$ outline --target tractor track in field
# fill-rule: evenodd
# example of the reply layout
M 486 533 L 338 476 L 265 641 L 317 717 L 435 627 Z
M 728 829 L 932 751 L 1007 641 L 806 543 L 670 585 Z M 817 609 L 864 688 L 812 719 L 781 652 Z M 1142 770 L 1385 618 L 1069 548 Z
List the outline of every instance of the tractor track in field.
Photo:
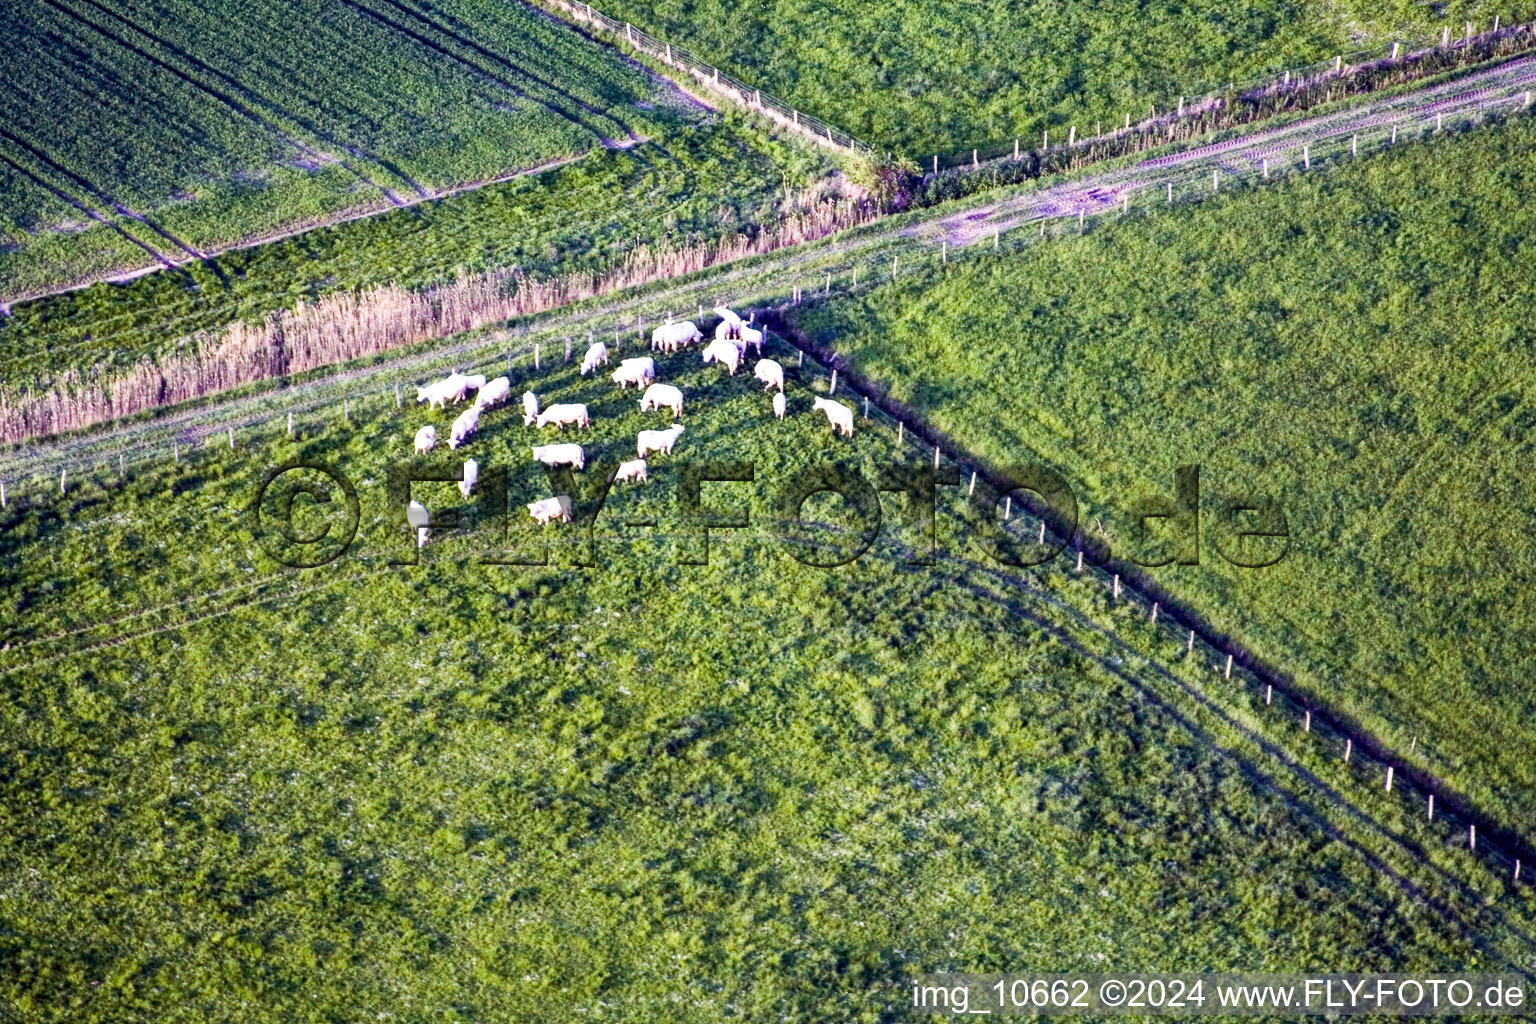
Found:
M 426 190 L 386 160 L 352 147 L 342 146 L 315 125 L 256 93 L 245 84 L 127 18 L 93 0 L 76 0 L 146 40 L 220 85 L 211 84 L 124 36 L 87 17 L 61 0 L 41 1 L 80 25 L 162 69 L 188 85 L 293 146 L 312 161 L 338 164 L 359 181 L 378 192 L 393 205 L 400 205 L 406 200 L 391 187 L 374 179 L 343 156 L 343 152 L 377 165 L 408 184 L 420 195 Z M 257 108 L 263 108 L 297 126 L 312 138 L 322 139 L 334 149 L 322 150 L 300 138 Z

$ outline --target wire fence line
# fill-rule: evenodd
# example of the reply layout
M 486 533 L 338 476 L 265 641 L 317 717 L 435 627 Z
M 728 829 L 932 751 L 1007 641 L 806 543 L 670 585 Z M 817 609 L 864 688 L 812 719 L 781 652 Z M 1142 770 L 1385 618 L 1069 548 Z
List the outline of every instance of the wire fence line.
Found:
M 1079 134 L 1076 124 L 1055 131 L 1047 130 L 1040 139 L 1025 141 L 1022 137 L 978 143 L 966 149 L 924 157 L 926 171 L 978 169 L 1029 153 L 1037 156 L 1090 149 L 1099 144 L 1133 135 L 1155 135 L 1229 106 L 1236 100 L 1260 101 L 1303 95 L 1312 89 L 1332 83 L 1347 84 L 1349 78 L 1364 70 L 1409 69 L 1434 55 L 1465 55 L 1476 50 L 1490 51 L 1477 59 L 1490 59 L 1496 51 L 1507 55 L 1510 43 L 1520 50 L 1536 45 L 1536 23 L 1503 25 L 1496 19 L 1491 29 L 1473 35 L 1470 23 L 1466 34 L 1452 38 L 1438 34 L 1411 42 L 1401 41 L 1340 55 L 1296 68 L 1282 69 L 1241 80 L 1195 85 L 1160 112 L 1150 103 L 1150 116 L 1125 113 L 1123 121 L 1109 121 L 1107 133 L 1102 122 L 1095 122 L 1091 135 L 1085 122 Z
M 854 154 L 872 152 L 870 145 L 833 125 L 797 109 L 768 94 L 737 79 L 685 49 L 597 11 L 592 5 L 572 0 L 544 0 L 574 22 L 587 25 L 615 40 L 622 40 L 634 51 L 689 76 L 693 83 L 762 116 L 779 127 L 795 132 L 821 145 Z
M 1428 738 L 1415 736 L 1409 756 L 1396 756 L 1367 733 L 1346 727 L 1321 703 L 1308 700 L 1233 644 L 1212 635 L 1208 627 L 1171 600 L 1148 592 L 1114 560 L 1099 564 L 1079 556 L 1085 550 L 1078 529 L 1063 535 L 1062 525 L 1028 508 L 1022 496 L 1015 505 L 1008 483 L 982 460 L 951 442 L 936 444 L 937 434 L 906 410 L 891 411 L 882 396 L 845 370 L 839 376 L 837 360 L 825 364 L 827 353 L 803 347 L 812 357 L 808 365 L 821 369 L 831 391 L 846 395 L 855 407 L 855 415 L 897 431 L 897 445 L 936 466 L 954 469 L 968 498 L 977 485 L 990 489 L 986 497 L 1005 529 L 1018 540 L 1036 538 L 1046 547 L 1061 547 L 1056 558 L 1067 560 L 1060 574 L 1091 589 L 1109 612 L 1113 627 L 1064 597 L 1052 598 L 1042 581 L 998 570 L 999 581 L 1076 617 L 1127 651 L 1137 652 L 1179 684 L 1207 695 L 1219 712 L 1230 717 L 1232 699 L 1257 720 L 1279 719 L 1307 738 L 1308 753 L 1322 762 L 1332 761 L 1349 778 L 1392 804 L 1404 822 L 1418 819 L 1446 848 L 1466 851 L 1512 888 L 1530 885 L 1536 861 L 1525 838 L 1486 824 L 1481 827 L 1462 796 L 1434 787 Z M 1382 823 L 1377 809 L 1365 809 L 1374 824 L 1391 830 L 1396 823 Z M 1144 635 L 1145 649 L 1122 634 L 1121 630 Z

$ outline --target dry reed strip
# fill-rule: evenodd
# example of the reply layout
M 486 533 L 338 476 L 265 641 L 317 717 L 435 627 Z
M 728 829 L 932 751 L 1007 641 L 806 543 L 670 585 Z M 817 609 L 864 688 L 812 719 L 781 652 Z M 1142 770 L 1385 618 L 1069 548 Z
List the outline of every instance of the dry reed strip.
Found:
M 826 199 L 752 234 L 733 234 L 716 241 L 635 247 L 619 265 L 606 271 L 585 271 L 539 279 L 511 269 L 459 274 L 453 281 L 416 292 L 391 284 L 300 303 L 257 323 L 234 322 L 219 335 L 201 337 L 172 354 L 145 358 L 131 369 L 98 373 L 69 370 L 41 390 L 0 387 L 0 443 L 15 443 L 78 429 L 211 395 L 250 383 L 287 376 L 529 315 L 822 237 L 871 220 L 877 213 L 869 204 L 850 198 Z

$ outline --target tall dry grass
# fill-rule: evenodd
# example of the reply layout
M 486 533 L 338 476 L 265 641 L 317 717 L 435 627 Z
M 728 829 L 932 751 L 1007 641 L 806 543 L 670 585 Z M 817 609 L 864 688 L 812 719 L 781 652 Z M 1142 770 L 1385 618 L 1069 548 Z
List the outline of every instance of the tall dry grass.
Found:
M 786 205 L 799 208 L 772 227 L 695 244 L 665 243 L 631 249 L 621 264 L 603 272 L 586 271 L 539 279 L 507 269 L 460 275 L 454 281 L 415 292 L 391 285 L 329 296 L 278 313 L 259 323 L 233 323 L 217 335 L 199 338 L 170 355 L 144 359 L 129 370 L 96 374 L 71 369 L 42 390 L 0 388 L 0 442 L 13 443 L 88 427 L 122 417 L 192 400 L 258 381 L 282 377 L 506 321 L 822 237 L 869 220 L 876 214 L 866 203 L 843 197 L 792 197 Z

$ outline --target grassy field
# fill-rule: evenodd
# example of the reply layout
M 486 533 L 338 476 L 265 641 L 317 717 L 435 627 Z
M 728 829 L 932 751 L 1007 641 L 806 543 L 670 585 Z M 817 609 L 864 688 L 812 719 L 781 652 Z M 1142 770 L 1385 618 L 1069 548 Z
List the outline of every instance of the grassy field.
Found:
M 482 0 L 447 0 L 438 3 L 334 2 L 203 4 L 181 1 L 103 5 L 90 0 L 11 5 L 0 24 L 0 43 L 11 58 L 0 80 L 0 101 L 8 112 L 0 152 L 7 174 L 0 211 L 7 244 L 0 256 L 0 294 L 27 294 L 112 268 L 154 262 L 103 223 L 81 230 L 82 216 L 55 192 L 88 206 L 154 250 L 177 260 L 346 210 L 404 203 L 453 185 L 481 181 L 697 121 L 699 110 L 638 66 L 529 7 Z
M 929 154 L 956 154 L 1021 137 L 1029 144 L 1048 128 L 1062 142 L 1070 126 L 1087 135 L 1098 120 L 1107 126 L 1169 108 L 1180 97 L 1271 71 L 1293 68 L 1397 39 L 1418 38 L 1446 23 L 1458 34 L 1467 19 L 1486 27 L 1501 12 L 1505 25 L 1517 22 L 1517 12 L 1477 1 L 1437 5 L 1434 14 L 1421 5 L 1362 0 L 1331 4 L 1268 0 L 1236 9 L 1207 4 L 1154 7 L 1138 4 L 973 4 L 951 0 L 921 5 L 869 0 L 834 7 L 796 0 L 745 10 L 727 3 L 674 0 L 616 0 L 602 10 L 682 44 L 797 107 L 841 126 L 879 148 L 894 148 L 926 164 Z M 818 60 L 803 59 L 813 49 Z
M 497 535 L 447 483 L 415 488 L 437 516 L 457 507 L 466 528 L 439 532 L 415 569 L 386 564 L 410 553 L 409 537 L 383 495 L 388 463 L 408 457 L 414 430 L 447 414 L 358 406 L 351 423 L 300 418 L 295 440 L 245 432 L 235 452 L 220 437 L 116 481 L 77 480 L 68 496 L 16 485 L 0 521 L 0 591 L 7 603 L 1 660 L 0 1001 L 33 1020 L 352 1019 L 381 1012 L 402 1019 L 875 1020 L 895 1017 L 909 974 L 924 969 L 1416 969 L 1506 965 L 1475 909 L 1447 916 L 1439 900 L 1464 901 L 1432 872 L 1404 885 L 1366 853 L 1362 828 L 1331 829 L 1247 756 L 1140 682 L 1135 664 L 1029 617 L 986 568 L 948 557 L 932 570 L 903 564 L 918 537 L 891 499 L 881 540 L 858 562 L 829 572 L 786 557 L 773 495 L 813 464 L 834 457 L 871 477 L 898 454 L 893 430 L 862 419 L 853 441 L 834 442 L 808 400 L 826 387 L 778 349 L 789 376 L 790 418 L 775 423 L 758 383 L 699 364 L 697 351 L 659 359 L 661 374 L 688 394 L 687 429 L 673 457 L 655 457 L 648 485 L 615 491 L 597 523 L 597 565 L 576 570 L 558 543 L 545 569 L 478 565 Z M 359 489 L 359 540 L 336 564 L 298 574 L 267 557 L 248 510 L 261 472 L 297 456 L 342 469 Z M 752 460 L 752 484 L 705 484 L 706 506 L 750 508 L 752 528 L 715 533 L 709 566 L 678 565 L 674 475 L 684 460 Z M 630 458 L 633 432 L 666 419 L 559 363 L 514 385 L 592 406 L 589 458 Z M 464 456 L 511 468 L 512 507 L 548 492 L 525 454 L 535 435 L 512 409 L 490 413 L 468 447 L 430 459 L 453 470 Z M 840 544 L 851 521 L 823 495 L 804 506 L 820 543 Z M 325 509 L 300 503 L 295 532 L 312 536 Z M 945 534 L 964 550 L 966 518 L 946 515 Z
M 467 272 L 516 267 L 533 276 L 609 269 L 641 245 L 694 244 L 775 224 L 791 211 L 785 197 L 825 182 L 832 165 L 806 147 L 778 140 L 726 119 L 628 150 L 599 150 L 559 169 L 328 227 L 118 284 L 107 283 L 17 305 L 0 324 L 0 373 L 12 387 L 41 386 L 63 370 L 122 367 L 164 350 L 167 344 L 240 321 L 256 321 L 303 300 L 389 283 L 415 289 Z
M 804 311 L 803 326 L 966 446 L 998 464 L 1041 458 L 1075 480 L 1088 529 L 1101 519 L 1117 554 L 1150 561 L 1167 552 L 1133 538 L 1132 508 L 1142 497 L 1173 494 L 1176 464 L 1201 465 L 1201 563 L 1152 570 L 1160 582 L 1269 664 L 1291 674 L 1319 704 L 1341 711 L 1518 832 L 1526 832 L 1536 810 L 1536 778 L 1531 763 L 1530 635 L 1536 612 L 1521 568 L 1532 556 L 1529 482 L 1533 295 L 1527 284 L 1535 222 L 1527 204 L 1536 126 L 1525 119 L 1208 200 L 1196 208 L 1142 211 L 1079 236 L 951 262 L 945 274 L 922 274 Z M 1273 495 L 1289 519 L 1289 551 L 1270 569 L 1237 569 L 1219 554 L 1221 501 L 1246 494 Z

